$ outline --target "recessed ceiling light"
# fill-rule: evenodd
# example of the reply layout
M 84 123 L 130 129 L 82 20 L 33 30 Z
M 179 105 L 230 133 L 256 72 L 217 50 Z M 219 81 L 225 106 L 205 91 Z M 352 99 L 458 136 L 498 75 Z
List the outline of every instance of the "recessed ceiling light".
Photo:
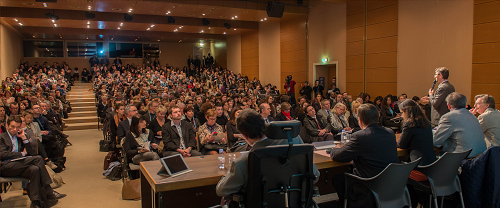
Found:
M 204 31 L 202 29 L 200 33 L 203 33 Z
M 267 20 L 267 18 L 264 18 L 264 20 Z
M 17 22 L 20 21 L 16 18 L 13 19 Z
M 204 16 L 205 16 L 205 14 L 201 14 Z
M 88 10 L 91 10 L 93 8 L 90 6 L 88 6 Z
M 260 21 L 264 21 L 262 18 Z
M 157 41 L 161 41 L 159 40 L 161 39 L 157 40 Z
M 129 9 L 128 13 L 129 12 L 132 12 L 133 9 Z
M 236 28 L 233 30 L 238 30 Z
M 57 24 L 54 24 L 55 27 L 57 27 Z
M 226 34 L 226 32 L 222 33 L 225 34 Z
M 52 22 L 55 23 L 55 20 L 52 19 Z
M 210 29 L 211 29 L 211 27 L 207 28 Z
M 147 28 L 147 30 L 150 30 L 152 28 Z
M 35 38 L 35 36 L 32 37 Z
M 121 29 L 119 26 L 117 29 Z
M 235 19 L 235 17 L 232 17 L 232 19 Z
M 90 23 L 90 21 L 87 21 L 88 26 Z
M 45 3 L 42 4 L 44 5 L 42 6 L 47 7 L 47 4 Z
M 156 26 L 154 25 L 154 24 L 150 26 L 152 27 Z
M 123 23 L 120 23 L 120 26 L 123 26 Z
M 238 18 L 236 15 L 235 18 Z
M 90 25 L 87 25 L 87 28 L 90 28 Z
M 24 24 L 20 23 L 18 24 L 22 26 Z

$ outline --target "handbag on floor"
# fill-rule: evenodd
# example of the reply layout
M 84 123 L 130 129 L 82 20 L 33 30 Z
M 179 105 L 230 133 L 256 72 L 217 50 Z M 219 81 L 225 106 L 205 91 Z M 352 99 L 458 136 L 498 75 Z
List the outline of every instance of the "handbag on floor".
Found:
M 141 188 L 140 179 L 131 180 L 129 179 L 125 179 L 122 188 L 122 199 L 125 200 L 140 200 L 141 198 Z
M 103 170 L 107 170 L 108 169 L 111 162 L 113 162 L 118 161 L 118 157 L 116 152 L 112 151 L 111 151 L 105 156 L 104 161 Z
M 63 184 L 65 184 L 63 180 L 61 175 L 57 173 L 54 172 L 50 167 L 46 165 L 46 169 L 53 183 L 50 184 L 51 188 L 55 189 L 56 188 L 60 187 Z
M 110 140 L 104 139 L 105 140 L 100 140 L 99 143 L 99 151 L 102 152 L 108 152 L 113 150 L 114 148 L 112 143 L 114 143 Z

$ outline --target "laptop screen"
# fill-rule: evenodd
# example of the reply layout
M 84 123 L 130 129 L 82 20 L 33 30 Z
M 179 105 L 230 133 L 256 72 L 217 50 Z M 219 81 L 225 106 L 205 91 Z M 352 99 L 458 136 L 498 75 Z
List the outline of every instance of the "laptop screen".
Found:
M 167 167 L 170 171 L 171 174 L 173 175 L 179 172 L 184 171 L 188 169 L 186 166 L 186 165 L 181 157 L 183 156 L 179 154 L 171 157 L 162 158 Z

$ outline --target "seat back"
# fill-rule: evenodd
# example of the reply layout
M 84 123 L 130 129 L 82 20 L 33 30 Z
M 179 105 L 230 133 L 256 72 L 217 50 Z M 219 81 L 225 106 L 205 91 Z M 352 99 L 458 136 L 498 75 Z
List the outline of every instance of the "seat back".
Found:
M 283 145 L 269 146 L 249 151 L 248 165 L 248 181 L 246 189 L 246 207 L 258 208 L 263 207 L 309 207 L 312 205 L 313 183 L 315 177 L 313 173 L 313 146 L 308 144 L 302 144 L 298 145 L 294 145 L 290 153 L 290 163 L 283 166 L 283 156 L 288 154 L 289 145 Z M 287 202 L 289 206 L 285 206 Z
M 384 170 L 377 175 L 371 178 L 364 179 L 357 177 L 359 180 L 354 181 L 357 183 L 361 183 L 371 190 L 380 206 L 381 207 L 402 207 L 406 205 L 410 205 L 409 195 L 407 195 L 406 184 L 411 172 L 419 163 L 420 159 L 418 159 L 410 163 L 404 164 L 400 164 L 392 163 L 387 166 Z M 354 182 L 347 176 L 348 183 L 352 184 Z
M 441 196 L 449 195 L 456 192 L 460 190 L 460 186 L 457 183 L 457 178 L 458 170 L 462 162 L 470 153 L 473 149 L 470 149 L 464 152 L 452 153 L 447 152 L 433 163 L 426 166 L 418 166 L 417 170 L 421 172 L 426 175 L 430 182 L 435 194 Z

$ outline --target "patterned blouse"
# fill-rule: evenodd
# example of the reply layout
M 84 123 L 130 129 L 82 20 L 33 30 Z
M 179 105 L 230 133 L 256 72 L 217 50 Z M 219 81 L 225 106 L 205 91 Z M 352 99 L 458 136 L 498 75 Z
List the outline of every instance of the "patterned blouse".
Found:
M 223 134 L 224 132 L 224 131 L 223 127 L 216 123 L 215 124 L 215 128 L 211 130 L 207 125 L 207 123 L 206 123 L 199 127 L 198 132 L 198 139 L 200 140 L 200 144 L 204 145 L 205 144 L 209 141 L 204 141 L 204 140 L 206 137 L 214 132 L 216 132 L 219 134 Z

